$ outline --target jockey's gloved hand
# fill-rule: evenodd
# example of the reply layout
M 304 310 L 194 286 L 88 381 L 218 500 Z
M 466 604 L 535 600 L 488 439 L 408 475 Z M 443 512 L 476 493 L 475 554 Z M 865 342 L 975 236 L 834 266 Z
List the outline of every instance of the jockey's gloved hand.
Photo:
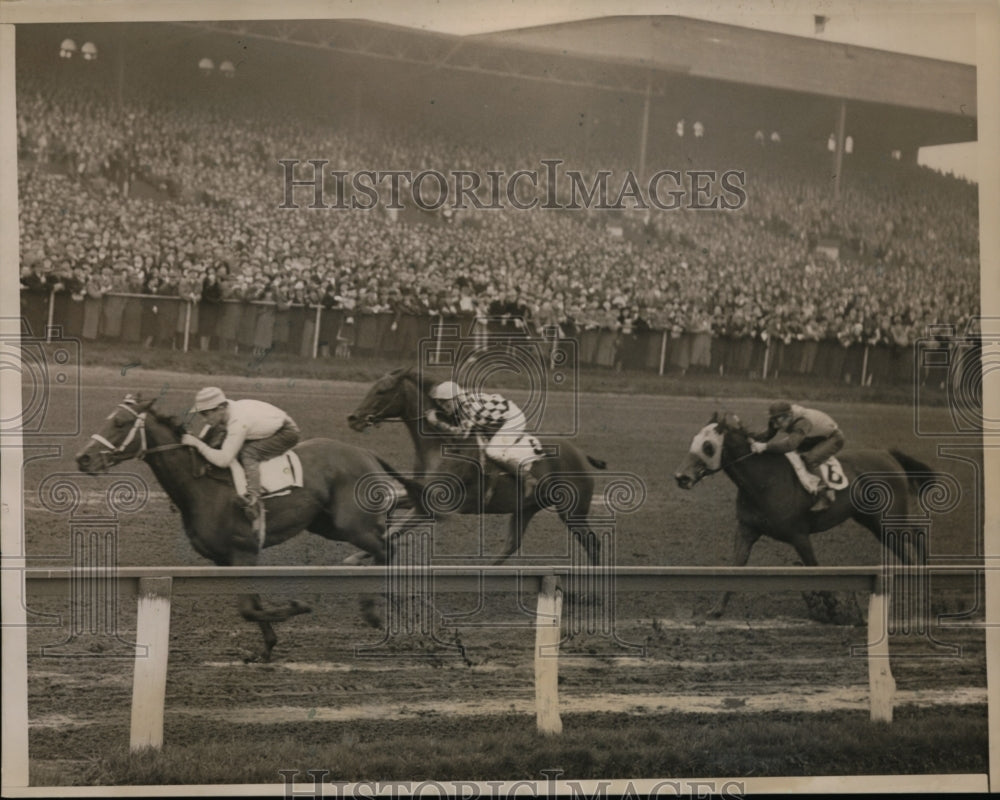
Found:
M 184 433 L 181 438 L 181 444 L 191 446 L 196 446 L 201 442 L 198 438 L 188 433 Z
M 763 442 L 754 441 L 750 443 L 750 448 L 753 453 L 758 454 L 764 452 L 767 448 L 767 444 Z
M 428 422 L 435 426 L 439 426 L 440 422 L 437 411 L 435 409 L 431 409 L 426 413 L 426 418 Z

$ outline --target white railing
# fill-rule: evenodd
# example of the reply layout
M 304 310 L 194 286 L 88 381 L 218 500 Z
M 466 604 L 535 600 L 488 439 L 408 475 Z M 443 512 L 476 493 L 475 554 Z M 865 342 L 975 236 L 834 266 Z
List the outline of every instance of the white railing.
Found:
M 162 747 L 171 599 L 172 595 L 305 594 L 354 594 L 386 591 L 387 586 L 433 586 L 434 592 L 538 592 L 535 631 L 535 687 L 537 727 L 543 733 L 559 733 L 562 727 L 558 703 L 558 649 L 561 636 L 562 585 L 602 587 L 614 592 L 705 591 L 773 592 L 780 591 L 852 591 L 869 593 L 867 646 L 871 720 L 891 723 L 895 683 L 889 666 L 889 584 L 901 578 L 900 585 L 913 586 L 914 581 L 955 584 L 967 587 L 970 578 L 982 573 L 983 567 L 963 564 L 916 568 L 877 566 L 825 567 L 617 567 L 613 568 L 522 566 L 470 567 L 466 566 L 310 567 L 128 567 L 113 569 L 32 568 L 24 571 L 29 593 L 62 596 L 96 596 L 90 591 L 79 592 L 82 583 L 114 580 L 116 597 L 138 597 L 138 609 L 130 742 L 133 750 Z

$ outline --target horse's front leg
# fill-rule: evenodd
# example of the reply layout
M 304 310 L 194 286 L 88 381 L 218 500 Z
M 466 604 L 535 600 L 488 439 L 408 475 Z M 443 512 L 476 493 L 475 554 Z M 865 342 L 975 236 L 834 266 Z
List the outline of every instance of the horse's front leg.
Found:
M 240 595 L 238 606 L 241 616 L 248 621 L 257 622 L 264 640 L 264 650 L 260 658 L 264 661 L 268 661 L 277 642 L 277 638 L 271 623 L 284 621 L 292 616 L 310 612 L 311 608 L 295 600 L 290 601 L 287 605 L 265 609 L 258 594 Z M 231 566 L 255 566 L 257 562 L 257 555 L 238 550 L 232 557 Z
M 263 608 L 259 594 L 241 595 L 239 599 L 239 610 L 244 619 L 258 622 L 264 641 L 264 649 L 260 660 L 269 661 L 273 649 L 277 642 L 277 638 L 272 625 L 262 618 Z
M 752 547 L 761 536 L 760 532 L 746 524 L 741 522 L 737 527 L 734 537 L 734 544 L 733 565 L 741 567 L 747 565 Z M 714 606 L 707 613 L 707 617 L 718 618 L 722 616 L 733 593 L 727 589 L 720 597 Z

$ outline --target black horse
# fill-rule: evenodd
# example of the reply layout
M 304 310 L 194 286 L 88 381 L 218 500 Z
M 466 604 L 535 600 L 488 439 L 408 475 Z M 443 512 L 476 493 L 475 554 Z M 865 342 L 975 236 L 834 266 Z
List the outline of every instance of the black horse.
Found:
M 417 454 L 417 480 L 395 475 L 406 487 L 412 501 L 423 513 L 495 514 L 512 515 L 505 552 L 494 563 L 501 564 L 519 549 L 525 528 L 532 517 L 543 508 L 554 508 L 563 522 L 585 549 L 592 564 L 599 565 L 600 543 L 590 527 L 589 516 L 594 490 L 593 468 L 604 469 L 605 463 L 585 454 L 566 441 L 546 448 L 546 454 L 532 464 L 531 472 L 539 481 L 535 493 L 523 499 L 513 478 L 505 472 L 497 478 L 494 492 L 484 507 L 482 493 L 483 473 L 478 452 L 474 447 L 470 453 L 470 440 L 429 430 L 422 423 L 421 410 L 433 407 L 429 395 L 434 383 L 411 370 L 401 368 L 388 373 L 375 382 L 356 410 L 347 418 L 351 427 L 358 432 L 386 420 L 400 420 L 407 426 Z M 435 510 L 426 508 L 439 494 L 443 499 Z M 394 529 L 392 535 L 398 535 L 407 528 L 404 519 L 399 529 Z
M 837 455 L 851 486 L 839 492 L 828 509 L 811 511 L 815 498 L 803 488 L 786 456 L 775 453 L 752 454 L 749 435 L 736 415 L 716 413 L 705 427 L 694 437 L 688 454 L 674 475 L 679 488 L 689 489 L 705 476 L 724 470 L 737 487 L 737 529 L 735 535 L 733 563 L 738 566 L 746 565 L 752 547 L 762 535 L 791 544 L 807 567 L 818 565 L 810 539 L 811 534 L 827 530 L 852 518 L 868 529 L 904 563 L 915 563 L 916 557 L 901 537 L 884 538 L 882 521 L 885 516 L 901 518 L 907 515 L 911 491 L 919 494 L 937 475 L 931 468 L 899 451 L 860 450 Z M 708 615 L 721 616 L 732 593 L 726 591 Z
M 277 545 L 307 530 L 332 540 L 349 542 L 367 552 L 376 563 L 385 563 L 388 556 L 385 539 L 386 512 L 360 506 L 355 491 L 360 481 L 386 475 L 378 459 L 368 451 L 329 439 L 308 439 L 294 448 L 302 463 L 304 486 L 266 500 L 266 534 L 263 541 L 244 513 L 227 471 L 210 466 L 196 450 L 179 443 L 185 429 L 176 419 L 160 414 L 153 407 L 154 401 L 128 396 L 112 411 L 102 429 L 76 457 L 79 470 L 96 474 L 132 457 L 145 460 L 181 515 L 185 532 L 196 552 L 220 566 L 249 566 L 257 563 L 259 548 Z M 268 659 L 277 639 L 271 624 L 311 610 L 297 601 L 265 610 L 258 595 L 245 595 L 240 598 L 239 610 L 245 619 L 259 623 L 264 640 L 264 659 Z M 369 601 L 362 603 L 368 622 L 375 624 Z

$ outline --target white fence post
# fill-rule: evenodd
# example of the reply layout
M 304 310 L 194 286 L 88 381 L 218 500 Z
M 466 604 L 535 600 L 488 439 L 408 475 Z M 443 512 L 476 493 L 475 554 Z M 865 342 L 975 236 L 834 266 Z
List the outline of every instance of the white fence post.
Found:
M 139 580 L 136 656 L 135 661 L 130 736 L 130 750 L 134 752 L 146 748 L 161 749 L 163 741 L 164 708 L 168 658 L 172 577 L 144 578 Z
M 553 574 L 542 578 L 537 607 L 535 653 L 534 658 L 537 731 L 544 734 L 561 734 L 562 728 L 558 705 L 558 651 L 561 633 L 562 593 Z
M 320 337 L 320 329 L 322 318 L 323 305 L 317 305 L 312 346 L 312 358 L 315 359 L 318 357 L 318 352 Z
M 876 579 L 869 602 L 868 621 L 868 656 L 871 718 L 872 722 L 882 722 L 891 723 L 893 716 L 893 704 L 896 685 L 891 672 L 889 653 L 888 611 L 889 595 L 884 578 L 880 577 Z
M 190 300 L 185 301 L 185 318 L 183 340 L 183 352 L 188 352 L 192 310 L 192 304 Z
M 52 290 L 49 295 L 49 299 L 47 313 L 47 322 L 45 334 L 46 343 L 51 342 L 51 332 L 54 320 L 54 304 L 56 292 Z

